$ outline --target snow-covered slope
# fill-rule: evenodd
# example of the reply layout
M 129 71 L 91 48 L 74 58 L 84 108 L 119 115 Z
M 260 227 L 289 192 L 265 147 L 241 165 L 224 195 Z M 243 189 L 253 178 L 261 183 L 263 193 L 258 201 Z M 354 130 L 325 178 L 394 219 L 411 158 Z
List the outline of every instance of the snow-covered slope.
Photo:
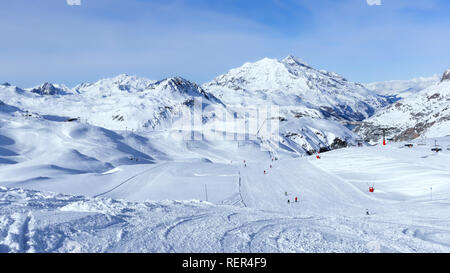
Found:
M 286 157 L 272 163 L 269 156 L 251 155 L 243 148 L 238 154 L 247 160 L 247 167 L 241 162 L 227 165 L 209 163 L 209 167 L 200 162 L 191 162 L 181 166 L 174 162 L 119 168 L 103 174 L 47 174 L 53 177 L 63 176 L 56 181 L 42 180 L 38 183 L 0 182 L 0 252 L 448 252 L 450 243 L 448 199 L 450 195 L 448 166 L 450 157 L 446 149 L 440 155 L 429 151 L 431 141 L 424 147 L 406 148 L 402 146 L 348 148 L 323 154 L 319 161 L 314 157 L 293 159 Z M 122 177 L 122 182 L 101 194 L 96 194 L 111 177 Z M 63 187 L 70 195 L 31 190 L 45 188 L 61 192 Z M 205 199 L 205 181 L 207 184 L 209 202 L 199 201 Z M 375 193 L 367 192 L 368 185 L 375 185 Z M 15 145 L 10 141 L 2 140 L 2 146 Z M 180 176 L 176 183 L 169 178 L 176 174 Z M 440 143 L 450 144 L 448 139 L 439 139 Z M 297 196 L 300 202 L 286 202 Z M 267 168 L 268 174 L 262 173 Z
M 416 138 L 420 136 L 427 137 L 436 137 L 450 135 L 450 86 L 449 71 L 445 72 L 440 81 L 421 91 L 411 94 L 405 98 L 381 110 L 372 117 L 364 121 L 362 125 L 356 131 L 367 139 L 377 139 L 380 137 L 373 134 L 380 133 L 377 129 L 384 128 L 388 129 L 388 137 L 392 137 L 395 140 L 406 140 Z
M 152 164 L 155 160 L 144 151 L 150 146 L 141 149 L 138 145 L 131 145 L 132 136 L 127 139 L 123 136 L 115 132 L 99 127 L 81 123 L 77 121 L 67 122 L 67 118 L 56 116 L 42 116 L 36 113 L 27 112 L 15 107 L 0 102 L 0 165 L 2 165 L 1 178 L 3 182 L 9 180 L 27 182 L 46 180 L 51 176 L 58 174 L 78 174 L 89 173 L 98 174 L 109 170 L 119 165 L 138 164 Z M 131 161 L 129 157 L 140 157 L 140 162 Z M 155 150 L 153 155 L 158 156 Z
M 121 197 L 151 199 L 171 196 L 166 190 L 167 185 L 193 193 L 192 198 L 202 198 L 204 184 L 208 184 L 212 191 L 221 191 L 223 195 L 217 198 L 210 194 L 210 199 L 219 202 L 232 197 L 236 192 L 222 189 L 225 183 L 235 183 L 238 172 L 227 170 L 230 162 L 238 163 L 246 159 L 251 163 L 274 157 L 298 157 L 309 151 L 319 150 L 324 143 L 332 145 L 336 137 L 343 139 L 352 138 L 351 134 L 339 127 L 328 127 L 326 122 L 306 120 L 301 124 L 289 122 L 282 126 L 280 132 L 290 135 L 282 136 L 280 143 L 265 139 L 243 140 L 206 140 L 188 141 L 178 138 L 165 131 L 148 131 L 135 132 L 113 131 L 76 120 L 69 122 L 67 117 L 42 115 L 24 110 L 0 102 L 0 182 L 10 185 L 71 193 L 101 195 L 117 187 L 127 180 L 127 176 L 137 176 L 131 189 L 121 188 Z M 296 134 L 302 128 L 310 128 L 301 134 Z M 200 186 L 194 186 L 199 180 L 204 181 Z M 150 188 L 148 181 L 154 181 Z M 92 179 L 97 181 L 94 186 Z M 191 166 L 188 162 L 195 162 Z M 140 190 L 135 189 L 142 186 Z
M 212 81 L 203 85 L 204 89 L 215 95 L 229 105 L 247 105 L 272 104 L 280 106 L 284 118 L 308 116 L 306 117 L 352 120 L 362 120 L 372 115 L 376 109 L 386 104 L 386 100 L 376 95 L 360 84 L 348 81 L 336 73 L 317 70 L 291 55 L 282 60 L 270 59 L 266 58 L 254 63 L 246 63 L 241 67 L 233 69 L 223 75 L 219 76 Z
M 45 103 L 64 111 L 62 102 L 70 109 L 69 102 L 92 103 L 84 110 L 99 113 L 94 98 L 101 99 L 95 88 L 59 95 L 43 95 L 3 84 L 0 107 L 0 252 L 371 252 L 448 252 L 450 243 L 449 217 L 447 201 L 450 195 L 449 150 L 445 149 L 439 154 L 429 151 L 434 140 L 430 139 L 428 145 L 405 149 L 401 143 L 396 146 L 347 148 L 320 154 L 321 158 L 301 156 L 304 151 L 323 148 L 322 144 L 333 145 L 336 139 L 354 139 L 353 134 L 335 121 L 305 117 L 280 121 L 280 143 L 261 137 L 246 141 L 206 140 L 188 141 L 176 138 L 163 129 L 133 132 L 111 130 L 79 120 L 70 120 L 69 116 L 54 115 Z M 223 109 L 224 105 L 197 86 L 182 80 L 170 79 L 152 83 L 142 91 L 115 90 L 109 99 L 144 100 L 150 91 L 159 94 L 158 101 L 164 102 L 165 96 L 174 97 L 177 103 L 196 96 L 207 98 L 206 102 Z M 438 140 L 444 148 L 450 145 L 448 137 Z M 370 194 L 366 189 L 375 183 L 376 191 Z M 429 196 L 431 186 L 433 190 L 433 201 Z
M 369 90 L 371 90 L 380 95 L 386 96 L 398 99 L 406 97 L 418 92 L 435 84 L 439 82 L 441 79 L 440 75 L 437 74 L 430 77 L 422 77 L 414 78 L 410 80 L 393 80 L 380 82 L 376 82 L 364 84 Z

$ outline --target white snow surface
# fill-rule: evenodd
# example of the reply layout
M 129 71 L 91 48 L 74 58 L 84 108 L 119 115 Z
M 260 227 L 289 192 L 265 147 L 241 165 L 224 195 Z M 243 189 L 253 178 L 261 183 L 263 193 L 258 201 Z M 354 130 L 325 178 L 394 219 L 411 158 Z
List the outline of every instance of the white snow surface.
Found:
M 232 141 L 209 142 L 203 141 L 189 143 L 164 138 L 164 132 L 134 133 L 110 130 L 81 122 L 62 122 L 25 115 L 23 110 L 3 103 L 0 115 L 0 252 L 446 252 L 450 251 L 450 238 L 448 202 L 450 195 L 450 160 L 450 137 L 436 139 L 443 149 L 439 154 L 429 151 L 435 141 L 431 138 L 426 146 L 404 147 L 402 142 L 386 146 L 345 148 L 321 154 L 321 158 L 300 156 L 287 150 L 260 149 L 265 144 L 258 141 L 239 143 Z M 374 193 L 368 192 L 368 187 L 374 185 Z
M 361 85 L 349 82 L 335 73 L 316 70 L 290 55 L 282 61 L 267 59 L 235 69 L 202 87 L 181 78 L 171 78 L 159 81 L 124 75 L 72 88 L 48 83 L 28 89 L 2 84 L 0 88 L 0 252 L 450 252 L 450 213 L 448 209 L 450 194 L 450 136 L 445 136 L 449 121 L 437 123 L 429 129 L 427 142 L 413 141 L 414 147 L 408 148 L 401 142 L 375 146 L 352 147 L 309 156 L 305 152 L 330 146 L 337 138 L 354 144 L 357 136 L 336 120 L 349 121 L 367 116 L 386 102 Z M 280 106 L 287 119 L 280 122 L 279 141 L 257 135 L 251 140 L 185 140 L 178 138 L 169 131 L 172 122 L 184 110 L 194 111 L 196 106 L 190 103 L 193 97 L 201 98 L 212 110 L 205 122 L 220 123 L 213 114 L 230 110 L 230 105 L 244 105 L 267 104 L 266 100 Z M 448 113 L 448 93 L 450 83 L 447 79 L 400 101 L 402 105 L 384 109 L 372 119 L 385 115 L 392 126 L 403 126 L 413 108 L 437 120 Z M 342 113 L 335 116 L 325 116 L 324 105 Z M 436 140 L 442 152 L 431 152 Z M 374 192 L 367 191 L 370 186 L 376 187 Z M 232 130 L 226 133 L 243 134 Z

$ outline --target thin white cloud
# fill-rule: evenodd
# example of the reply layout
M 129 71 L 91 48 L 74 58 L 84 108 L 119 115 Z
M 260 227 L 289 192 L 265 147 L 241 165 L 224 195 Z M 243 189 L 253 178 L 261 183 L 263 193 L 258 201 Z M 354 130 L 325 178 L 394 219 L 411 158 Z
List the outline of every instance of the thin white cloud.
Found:
M 71 6 L 76 6 L 74 5 L 79 6 L 81 5 L 81 0 L 66 0 L 67 4 Z
M 377 6 L 381 5 L 381 0 L 366 0 L 368 5 L 373 6 L 373 5 L 377 5 Z

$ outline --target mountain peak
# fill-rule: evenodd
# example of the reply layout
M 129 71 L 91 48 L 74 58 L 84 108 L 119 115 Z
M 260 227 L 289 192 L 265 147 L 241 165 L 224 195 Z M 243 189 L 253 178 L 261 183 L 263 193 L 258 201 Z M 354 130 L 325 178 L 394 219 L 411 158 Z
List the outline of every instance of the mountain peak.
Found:
M 174 87 L 187 86 L 191 86 L 195 85 L 195 84 L 181 77 L 177 76 L 176 77 L 172 77 L 161 80 L 162 81 L 155 82 L 156 85 L 163 84 L 165 84 Z
M 218 98 L 226 104 L 239 105 L 261 105 L 269 103 L 280 106 L 285 116 L 296 116 L 323 117 L 332 119 L 361 120 L 373 114 L 376 109 L 383 106 L 387 103 L 385 98 L 377 96 L 360 84 L 348 81 L 337 73 L 317 70 L 294 56 L 290 55 L 282 60 L 272 59 L 263 59 L 254 63 L 246 63 L 240 67 L 232 69 L 226 73 L 203 85 L 204 89 Z
M 173 77 L 167 78 L 168 81 L 182 83 L 191 83 L 191 82 L 179 76 L 175 76 L 177 77 Z
M 127 73 L 124 73 L 120 74 L 112 78 L 114 80 L 123 80 L 131 77 L 129 76 L 131 75 L 125 74 Z
M 55 86 L 55 85 L 51 83 L 45 82 L 45 83 L 41 85 L 31 89 L 30 92 L 35 93 L 41 95 L 62 95 L 67 94 L 67 91 L 65 87 Z
M 450 81 L 450 69 L 449 69 L 445 71 L 442 77 L 441 82 L 448 81 Z
M 98 92 L 102 93 L 121 92 L 134 93 L 143 91 L 150 87 L 155 81 L 145 78 L 136 76 L 132 76 L 127 74 L 120 74 L 114 77 L 101 79 L 93 83 L 84 83 L 80 84 L 73 89 L 77 92 L 82 93 L 87 91 L 90 92 Z
M 108 78 L 100 80 L 101 81 L 110 81 L 114 84 L 131 84 L 141 82 L 149 83 L 150 82 L 154 82 L 154 81 L 149 79 L 133 75 L 128 75 L 130 74 L 123 73 L 111 78 Z
M 154 82 L 154 86 L 159 86 L 159 88 L 161 88 L 165 90 L 169 90 L 176 91 L 182 93 L 194 94 L 196 95 L 205 94 L 205 92 L 200 86 L 181 77 L 177 76 L 178 77 L 173 77 L 162 80 L 155 83 Z
M 282 62 L 289 65 L 297 65 L 309 67 L 309 65 L 304 61 L 292 55 L 288 55 L 288 56 L 284 58 L 281 62 Z

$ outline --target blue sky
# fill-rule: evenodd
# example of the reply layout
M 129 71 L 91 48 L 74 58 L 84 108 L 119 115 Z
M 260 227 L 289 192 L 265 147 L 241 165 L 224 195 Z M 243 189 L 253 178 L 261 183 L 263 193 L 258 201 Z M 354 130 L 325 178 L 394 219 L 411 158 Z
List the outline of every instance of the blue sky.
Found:
M 450 0 L 381 0 L 381 5 L 368 5 L 366 0 L 95 0 L 81 0 L 81 5 L 70 6 L 63 0 L 0 0 L 0 80 L 24 87 L 29 87 L 47 81 L 73 86 L 81 82 L 89 82 L 123 73 L 141 76 L 156 80 L 173 76 L 181 76 L 201 84 L 243 63 L 258 60 L 264 57 L 282 58 L 289 54 L 297 56 L 316 68 L 337 72 L 352 81 L 367 82 L 394 79 L 404 79 L 441 73 L 450 66 Z

